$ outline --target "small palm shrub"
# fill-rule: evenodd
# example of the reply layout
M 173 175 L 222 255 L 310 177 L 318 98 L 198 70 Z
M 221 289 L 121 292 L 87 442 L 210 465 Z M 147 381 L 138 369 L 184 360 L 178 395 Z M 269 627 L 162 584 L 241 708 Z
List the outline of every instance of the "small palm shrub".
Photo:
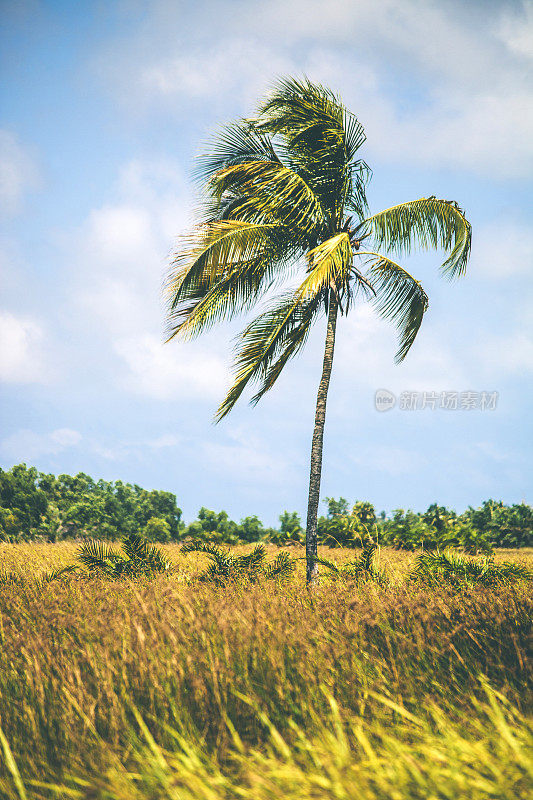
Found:
M 363 547 L 360 556 L 355 560 L 339 566 L 335 562 L 324 559 L 318 559 L 318 563 L 329 569 L 332 577 L 347 580 L 355 580 L 359 583 L 371 581 L 383 586 L 389 582 L 383 572 L 378 569 L 377 562 L 378 546 L 369 535 L 363 541 Z
M 411 577 L 415 581 L 432 586 L 436 586 L 444 584 L 459 588 L 463 587 L 480 586 L 491 588 L 496 588 L 510 585 L 522 580 L 533 581 L 533 573 L 524 566 L 516 563 L 509 562 L 495 563 L 492 557 L 487 557 L 480 559 L 469 558 L 461 554 L 450 551 L 438 552 L 426 552 L 416 558 L 416 565 Z
M 199 577 L 200 581 L 223 586 L 230 583 L 241 582 L 255 583 L 263 578 L 283 581 L 289 578 L 295 568 L 296 562 L 285 552 L 279 552 L 273 560 L 267 563 L 265 546 L 258 543 L 250 554 L 235 556 L 229 550 L 212 543 L 198 540 L 192 540 L 184 543 L 181 549 L 183 553 L 198 552 L 204 553 L 211 562 L 206 570 Z
M 123 539 L 120 552 L 104 542 L 92 540 L 81 545 L 77 554 L 78 560 L 85 569 L 92 575 L 114 578 L 130 578 L 149 577 L 155 574 L 169 571 L 172 565 L 160 548 L 149 543 L 138 534 L 130 534 Z

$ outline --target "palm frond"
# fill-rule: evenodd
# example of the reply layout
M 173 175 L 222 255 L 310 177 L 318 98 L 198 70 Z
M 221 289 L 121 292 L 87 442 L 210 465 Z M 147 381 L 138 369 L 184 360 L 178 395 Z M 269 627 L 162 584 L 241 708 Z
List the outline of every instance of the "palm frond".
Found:
M 125 558 L 104 542 L 94 540 L 90 540 L 85 542 L 78 548 L 77 555 L 79 561 L 90 571 L 113 572 L 115 564 Z
M 168 307 L 169 339 L 179 334 L 187 338 L 192 338 L 217 321 L 228 319 L 247 310 L 263 292 L 268 290 L 275 278 L 280 279 L 287 267 L 290 257 L 296 254 L 298 247 L 290 238 L 290 231 L 275 224 L 256 224 L 235 220 L 223 220 L 200 227 L 188 241 L 183 241 L 183 247 L 176 255 L 166 288 Z
M 206 154 L 198 156 L 194 177 L 203 184 L 208 181 L 217 173 L 229 166 L 262 160 L 281 163 L 270 138 L 247 120 L 241 120 L 226 126 L 223 126 L 207 145 Z
M 333 92 L 319 84 L 314 84 L 307 80 L 288 79 L 278 83 L 270 97 L 260 108 L 257 126 L 269 134 L 283 137 L 284 146 L 296 169 L 304 176 L 327 210 L 332 220 L 339 223 L 347 198 L 353 194 L 352 162 L 357 151 L 366 139 L 364 128 L 354 115 L 349 112 Z
M 315 296 L 319 293 L 331 288 L 338 289 L 346 286 L 353 258 L 349 234 L 343 231 L 326 240 L 308 253 L 309 273 L 297 291 L 297 298 L 306 299 Z
M 403 268 L 388 258 L 378 253 L 360 253 L 361 256 L 369 256 L 372 262 L 366 275 L 377 293 L 374 302 L 378 313 L 396 323 L 399 331 L 399 339 L 400 345 L 395 357 L 396 363 L 400 362 L 405 358 L 415 339 L 428 306 L 428 298 L 420 283 Z
M 299 173 L 277 162 L 255 161 L 228 166 L 213 176 L 208 187 L 209 192 L 219 203 L 227 192 L 244 198 L 244 202 L 239 206 L 239 219 L 246 219 L 248 214 L 258 221 L 263 219 L 293 228 L 293 236 L 298 231 L 309 233 L 315 230 L 317 226 L 326 227 L 329 222 L 317 196 Z
M 401 204 L 385 210 L 366 219 L 362 227 L 372 234 L 377 249 L 384 249 L 402 254 L 409 254 L 416 243 L 424 249 L 441 247 L 450 253 L 442 266 L 442 271 L 451 278 L 461 276 L 465 272 L 471 245 L 471 226 L 463 212 L 455 202 L 429 197 Z
M 447 584 L 453 587 L 470 587 L 478 585 L 493 588 L 510 585 L 520 581 L 533 581 L 533 573 L 523 565 L 509 562 L 496 564 L 492 558 L 475 559 L 469 558 L 459 553 L 449 550 L 442 552 L 425 552 L 417 557 L 415 568 L 412 575 L 413 579 L 431 585 L 438 585 Z
M 75 565 L 68 565 L 62 568 L 57 569 L 46 572 L 41 576 L 41 582 L 48 583 L 64 577 L 65 576 L 70 575 L 78 570 L 78 566 L 74 564 Z
M 225 586 L 233 582 L 246 583 L 254 583 L 262 578 L 271 579 L 286 580 L 295 568 L 295 562 L 285 553 L 280 553 L 271 563 L 266 563 L 266 550 L 264 545 L 260 543 L 255 546 L 251 553 L 235 557 L 227 548 L 221 548 L 213 543 L 200 540 L 192 540 L 182 545 L 182 552 L 202 552 L 211 558 L 212 562 L 205 572 L 201 574 L 199 579 L 203 582 L 214 583 L 219 586 Z
M 216 419 L 220 420 L 231 410 L 250 381 L 263 379 L 263 384 L 252 402 L 257 402 L 266 391 L 271 388 L 287 361 L 298 352 L 305 343 L 313 320 L 322 309 L 319 295 L 305 300 L 300 300 L 292 295 L 285 295 L 275 301 L 274 305 L 254 320 L 239 337 L 239 344 L 235 360 L 236 379 L 217 412 Z
M 329 570 L 336 575 L 340 575 L 340 569 L 336 562 L 323 558 L 318 558 L 318 556 L 315 560 L 317 564 L 321 565 L 325 567 Z
M 260 569 L 261 569 L 265 560 L 266 552 L 264 544 L 257 544 L 252 552 L 249 554 L 236 557 L 234 561 L 234 569 L 239 572 L 250 571 L 248 572 L 255 573 Z
M 269 97 L 260 108 L 258 117 L 260 129 L 272 134 L 283 134 L 290 150 L 299 148 L 313 151 L 314 156 L 318 159 L 332 151 L 343 150 L 346 161 L 351 161 L 366 139 L 364 128 L 354 115 L 350 113 L 331 90 L 319 84 L 313 84 L 308 79 L 300 80 L 290 78 L 279 82 Z
M 171 564 L 160 548 L 150 543 L 140 535 L 132 533 L 123 539 L 122 546 L 123 551 L 131 562 L 133 571 L 159 572 L 163 572 L 171 568 Z
M 183 553 L 198 552 L 204 553 L 213 561 L 213 565 L 215 569 L 227 574 L 233 569 L 235 558 L 226 548 L 222 548 L 213 543 L 200 540 L 191 540 L 184 543 L 181 548 Z
M 289 556 L 287 552 L 281 551 L 271 563 L 266 566 L 264 572 L 265 578 L 282 582 L 286 581 L 293 574 L 296 567 L 296 561 Z

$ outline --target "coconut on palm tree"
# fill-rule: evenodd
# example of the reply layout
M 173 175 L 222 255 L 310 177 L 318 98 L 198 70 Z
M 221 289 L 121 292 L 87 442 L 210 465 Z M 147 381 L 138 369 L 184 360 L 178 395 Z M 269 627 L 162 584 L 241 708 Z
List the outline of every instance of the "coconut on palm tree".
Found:
M 256 403 L 273 386 L 288 361 L 302 349 L 314 323 L 327 316 L 323 369 L 318 391 L 312 445 L 306 537 L 307 579 L 311 583 L 317 572 L 317 524 L 326 402 L 332 367 L 337 317 L 348 313 L 358 292 L 373 302 L 378 313 L 396 323 L 400 335 L 396 361 L 404 360 L 419 330 L 428 301 L 422 285 L 394 260 L 418 247 L 445 250 L 447 256 L 440 270 L 450 279 L 464 274 L 470 250 L 471 226 L 457 203 L 431 196 L 398 205 L 370 215 L 365 191 L 372 172 L 358 153 L 366 138 L 363 126 L 329 89 L 305 80 L 286 79 L 279 83 L 253 119 L 239 121 L 223 129 L 212 145 L 210 153 L 201 158 L 198 173 L 203 185 L 203 203 L 196 227 L 181 240 L 168 277 L 168 311 L 169 337 L 193 338 L 217 322 L 248 311 L 263 299 L 267 305 L 239 336 L 235 381 L 216 413 L 218 421 L 230 412 L 249 382 L 257 385 L 251 403 Z M 296 287 L 276 295 L 272 287 L 296 276 L 301 276 Z

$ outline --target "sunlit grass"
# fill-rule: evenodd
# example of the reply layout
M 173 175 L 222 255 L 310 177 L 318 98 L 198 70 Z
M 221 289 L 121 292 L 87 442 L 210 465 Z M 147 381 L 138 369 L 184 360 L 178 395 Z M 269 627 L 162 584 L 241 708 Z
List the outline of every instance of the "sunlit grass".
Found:
M 205 569 L 205 558 L 170 545 L 163 548 L 178 567 L 177 574 L 139 582 L 70 578 L 45 585 L 30 581 L 22 586 L 0 586 L 0 727 L 28 798 L 60 797 L 213 800 L 242 797 L 263 798 L 510 798 L 526 796 L 531 779 L 531 663 L 529 655 L 533 603 L 526 586 L 497 592 L 481 589 L 456 592 L 415 587 L 402 580 L 411 568 L 416 554 L 382 550 L 381 565 L 394 579 L 390 587 L 324 582 L 309 595 L 303 587 L 303 561 L 298 561 L 298 573 L 283 588 L 269 582 L 250 587 L 217 588 L 179 581 L 181 573 L 196 574 Z M 32 574 L 72 563 L 77 545 L 72 543 L 1 545 L 0 568 Z M 22 797 L 4 750 L 0 781 L 0 796 Z M 324 550 L 324 555 L 339 562 L 353 558 L 353 550 Z M 495 557 L 531 562 L 533 553 L 504 551 Z M 300 548 L 291 548 L 292 556 L 303 555 Z

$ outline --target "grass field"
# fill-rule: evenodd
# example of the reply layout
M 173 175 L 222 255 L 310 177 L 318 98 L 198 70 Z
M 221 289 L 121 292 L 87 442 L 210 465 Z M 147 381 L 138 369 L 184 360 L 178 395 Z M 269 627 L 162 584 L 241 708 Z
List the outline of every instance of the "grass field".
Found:
M 416 587 L 405 580 L 415 555 L 383 550 L 379 558 L 391 577 L 391 586 L 382 588 L 324 581 L 310 596 L 302 587 L 303 561 L 293 580 L 281 588 L 272 583 L 226 589 L 184 582 L 176 575 L 139 583 L 77 578 L 45 584 L 29 580 L 21 586 L 1 586 L 0 718 L 3 759 L 0 774 L 0 793 L 7 798 L 93 798 L 184 800 L 366 798 L 525 798 L 533 791 L 531 644 L 532 599 L 527 585 L 500 590 L 451 591 Z M 15 570 L 29 576 L 72 562 L 75 543 L 0 545 L 0 569 Z M 192 575 L 204 566 L 203 556 L 180 553 L 176 545 L 165 548 L 182 573 Z M 499 552 L 495 557 L 533 564 L 533 552 Z M 353 557 L 353 551 L 323 551 L 324 556 L 341 561 Z

